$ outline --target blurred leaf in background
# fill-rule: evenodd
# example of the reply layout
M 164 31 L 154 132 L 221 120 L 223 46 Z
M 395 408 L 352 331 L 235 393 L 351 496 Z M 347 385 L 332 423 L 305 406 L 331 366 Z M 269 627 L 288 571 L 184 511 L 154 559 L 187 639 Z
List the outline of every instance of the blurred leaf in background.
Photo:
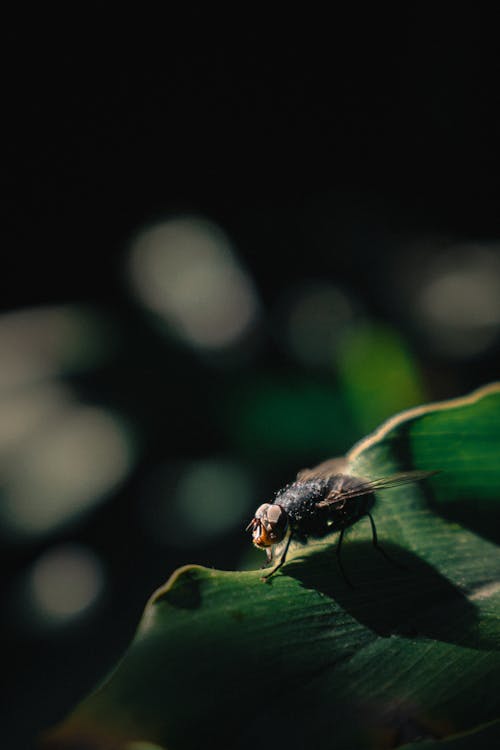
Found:
M 343 396 L 350 409 L 357 428 L 361 434 L 370 430 L 393 413 L 421 403 L 426 400 L 417 362 L 402 337 L 389 327 L 373 322 L 366 322 L 346 330 L 339 347 L 336 359 Z

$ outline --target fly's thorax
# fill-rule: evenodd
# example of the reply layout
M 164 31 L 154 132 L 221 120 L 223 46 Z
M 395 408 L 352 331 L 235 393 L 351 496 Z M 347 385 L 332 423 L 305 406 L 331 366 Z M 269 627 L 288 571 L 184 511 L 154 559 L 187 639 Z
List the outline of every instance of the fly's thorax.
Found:
M 330 484 L 329 480 L 317 479 L 311 479 L 304 481 L 297 481 L 280 490 L 276 495 L 275 502 L 283 508 L 293 522 L 298 522 L 317 513 L 316 506 L 326 495 Z

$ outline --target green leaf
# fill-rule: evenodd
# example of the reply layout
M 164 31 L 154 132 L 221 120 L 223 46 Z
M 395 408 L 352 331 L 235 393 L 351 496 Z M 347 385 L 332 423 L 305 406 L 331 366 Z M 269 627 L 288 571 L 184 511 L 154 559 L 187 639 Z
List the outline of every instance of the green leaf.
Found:
M 391 565 L 372 547 L 369 521 L 363 519 L 352 528 L 342 550 L 343 563 L 356 588 L 350 588 L 340 574 L 334 554 L 335 535 L 294 550 L 282 570 L 265 585 L 259 571 L 233 573 L 188 566 L 179 569 L 149 601 L 133 642 L 112 676 L 46 739 L 49 748 L 127 748 L 129 742 L 148 742 L 173 749 L 211 746 L 246 748 L 258 746 L 339 748 L 393 748 L 422 739 L 432 744 L 449 736 L 449 748 L 473 747 L 450 738 L 464 732 L 498 732 L 498 726 L 481 727 L 500 718 L 500 550 L 492 541 L 435 512 L 450 514 L 461 503 L 472 524 L 478 503 L 490 514 L 490 525 L 500 502 L 500 384 L 494 384 L 463 399 L 415 409 L 395 417 L 347 454 L 349 473 L 373 479 L 411 468 L 442 471 L 423 483 L 402 486 L 378 493 L 374 512 L 380 544 L 400 565 Z
M 443 740 L 425 740 L 401 746 L 401 750 L 489 750 L 500 745 L 500 721 L 495 721 L 471 731 L 451 736 Z

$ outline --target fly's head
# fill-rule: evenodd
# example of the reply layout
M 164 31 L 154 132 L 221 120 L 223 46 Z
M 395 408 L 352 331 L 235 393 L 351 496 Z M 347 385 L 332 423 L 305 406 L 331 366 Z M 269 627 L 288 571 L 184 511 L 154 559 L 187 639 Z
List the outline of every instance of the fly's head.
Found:
M 282 541 L 285 536 L 288 525 L 288 516 L 285 510 L 279 505 L 265 503 L 258 508 L 253 519 L 247 527 L 246 531 L 252 530 L 252 540 L 255 546 L 262 549 L 267 548 Z

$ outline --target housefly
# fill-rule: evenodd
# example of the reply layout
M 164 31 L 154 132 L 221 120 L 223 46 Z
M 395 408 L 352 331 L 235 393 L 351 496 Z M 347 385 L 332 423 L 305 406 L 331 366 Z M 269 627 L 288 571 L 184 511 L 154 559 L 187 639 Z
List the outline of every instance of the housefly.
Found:
M 295 481 L 277 492 L 273 501 L 259 506 L 246 530 L 252 532 L 252 540 L 255 546 L 266 550 L 268 566 L 276 561 L 274 555 L 276 545 L 283 547 L 277 563 L 262 579 L 267 580 L 284 565 L 292 539 L 305 544 L 309 538 L 320 538 L 335 531 L 340 531 L 336 551 L 339 567 L 345 580 L 350 583 L 342 565 L 340 553 L 345 530 L 367 515 L 370 522 L 373 546 L 387 558 L 391 559 L 378 543 L 376 528 L 371 512 L 375 502 L 375 492 L 423 480 L 438 472 L 432 471 L 407 471 L 372 480 L 359 478 L 345 473 L 347 460 L 341 458 L 333 458 L 312 469 L 306 469 L 299 472 Z

